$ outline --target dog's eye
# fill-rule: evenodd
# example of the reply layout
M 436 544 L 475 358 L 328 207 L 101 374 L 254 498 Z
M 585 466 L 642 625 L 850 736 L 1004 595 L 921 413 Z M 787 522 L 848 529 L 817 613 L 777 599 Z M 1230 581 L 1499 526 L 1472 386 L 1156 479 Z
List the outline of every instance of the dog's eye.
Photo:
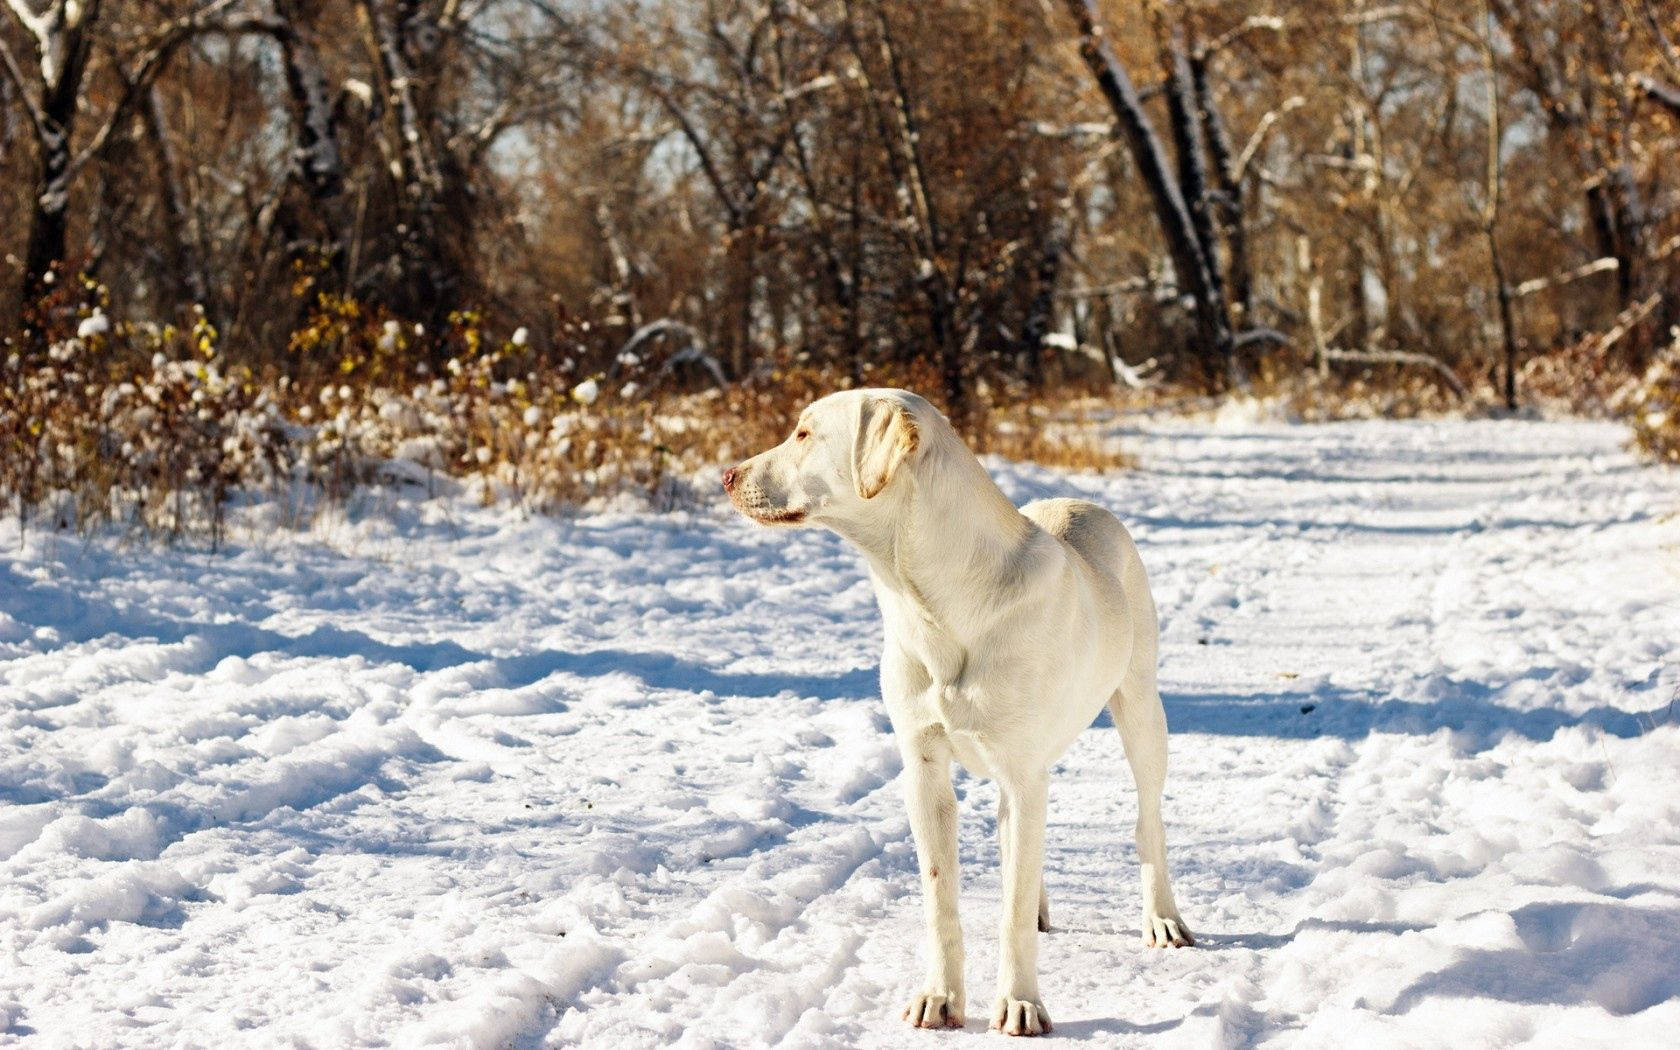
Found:
M 808 440 L 812 434 L 809 429 L 802 428 L 797 431 L 795 436 L 796 440 L 802 442 Z

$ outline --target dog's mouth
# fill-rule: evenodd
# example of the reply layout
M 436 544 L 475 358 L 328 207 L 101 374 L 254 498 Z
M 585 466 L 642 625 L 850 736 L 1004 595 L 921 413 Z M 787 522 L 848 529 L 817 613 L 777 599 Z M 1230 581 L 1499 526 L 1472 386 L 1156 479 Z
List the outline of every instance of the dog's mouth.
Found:
M 783 511 L 765 513 L 749 512 L 749 516 L 756 522 L 762 525 L 795 525 L 803 522 L 806 517 L 806 512 L 802 510 L 787 510 Z
M 728 489 L 730 500 L 738 511 L 758 524 L 768 526 L 799 524 L 807 518 L 807 511 L 803 509 L 777 508 L 774 500 L 756 484 L 748 483 Z

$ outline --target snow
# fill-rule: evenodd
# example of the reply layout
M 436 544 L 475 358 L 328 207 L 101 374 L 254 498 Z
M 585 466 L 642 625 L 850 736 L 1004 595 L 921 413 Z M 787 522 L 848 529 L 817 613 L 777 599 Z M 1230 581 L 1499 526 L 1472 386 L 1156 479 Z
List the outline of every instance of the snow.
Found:
M 77 337 L 84 340 L 107 334 L 110 330 L 110 319 L 97 307 L 91 314 L 80 321 L 77 328 Z
M 919 973 L 921 906 L 887 723 L 874 692 L 879 625 L 857 559 L 832 535 L 755 529 L 718 506 L 682 513 L 613 512 L 540 520 L 458 499 L 383 503 L 307 536 L 249 527 L 244 545 L 217 554 L 0 530 L 0 1046 L 897 1046 L 978 1038 L 995 968 L 999 900 L 993 786 L 960 778 L 970 1026 L 966 1033 L 912 1034 L 897 1016 Z M 1047 872 L 1054 932 L 1042 941 L 1042 987 L 1060 1039 L 1106 1046 L 1656 1046 L 1680 1023 L 1680 732 L 1676 719 L 1680 477 L 1636 464 L 1615 427 L 1579 422 L 1459 421 L 1296 426 L 1228 420 L 1126 429 L 1142 469 L 1099 478 L 991 463 L 1017 501 L 1059 493 L 1100 498 L 1134 526 L 1164 615 L 1162 682 L 1174 738 L 1166 817 L 1178 898 L 1201 946 L 1164 953 L 1139 944 L 1132 802 L 1116 733 L 1104 720 L 1078 740 L 1053 777 Z

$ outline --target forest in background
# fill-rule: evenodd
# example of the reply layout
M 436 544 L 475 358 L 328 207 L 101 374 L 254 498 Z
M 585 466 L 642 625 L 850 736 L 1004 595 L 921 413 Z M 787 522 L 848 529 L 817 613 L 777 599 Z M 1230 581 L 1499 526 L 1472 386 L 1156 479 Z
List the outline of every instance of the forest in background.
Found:
M 758 416 L 768 437 L 794 399 L 843 383 L 915 382 L 973 433 L 998 434 L 993 416 L 1079 390 L 1224 392 L 1289 381 L 1306 402 L 1331 402 L 1354 387 L 1412 391 L 1385 404 L 1521 402 L 1527 390 L 1596 411 L 1645 375 L 1635 420 L 1653 434 L 1675 427 L 1674 331 L 1680 318 L 1680 7 L 1671 0 L 1424 0 L 962 3 L 957 0 L 682 0 L 616 4 L 559 0 L 5 0 L 0 17 L 0 303 L 11 374 L 0 407 L 0 484 L 24 506 L 95 479 L 76 516 L 164 504 L 173 484 L 241 484 L 256 459 L 277 479 L 302 470 L 350 479 L 368 456 L 406 458 L 440 470 L 560 471 L 553 499 L 664 477 L 671 463 L 728 455 L 702 417 L 721 411 Z

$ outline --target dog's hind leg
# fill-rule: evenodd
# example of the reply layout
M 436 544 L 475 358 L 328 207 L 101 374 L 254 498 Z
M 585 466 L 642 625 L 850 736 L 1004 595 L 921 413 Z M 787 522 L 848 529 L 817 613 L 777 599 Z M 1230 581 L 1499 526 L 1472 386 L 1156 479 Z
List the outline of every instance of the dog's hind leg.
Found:
M 1047 893 L 1041 871 L 1038 900 L 1037 930 L 1042 933 L 1050 932 L 1051 927 Z M 998 814 L 998 827 L 1000 843 L 1000 851 L 1007 847 L 1004 838 L 1008 815 L 1008 794 L 1000 791 Z
M 1167 764 L 1167 730 L 1164 710 L 1157 690 L 1153 660 L 1137 660 L 1120 688 L 1107 702 L 1114 722 L 1120 732 L 1126 756 L 1136 782 L 1138 814 L 1136 833 L 1142 896 L 1142 932 L 1145 943 L 1152 947 L 1187 946 L 1195 942 L 1177 909 L 1167 871 L 1161 804 Z

